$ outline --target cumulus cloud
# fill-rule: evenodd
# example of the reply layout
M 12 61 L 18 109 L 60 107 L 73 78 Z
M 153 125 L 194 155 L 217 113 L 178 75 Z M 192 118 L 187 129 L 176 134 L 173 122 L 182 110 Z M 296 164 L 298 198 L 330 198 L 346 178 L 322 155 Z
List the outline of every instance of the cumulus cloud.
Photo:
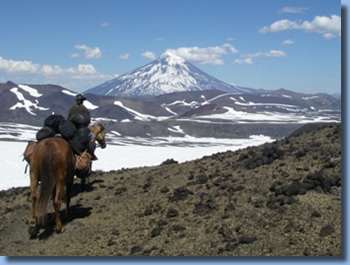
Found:
M 252 54 L 247 54 L 241 55 L 242 59 L 237 59 L 233 61 L 233 64 L 253 64 L 253 58 L 259 57 L 274 58 L 278 58 L 283 57 L 287 55 L 284 51 L 280 50 L 271 50 L 267 52 L 259 52 Z
M 142 52 L 141 56 L 151 60 L 155 60 L 156 58 L 156 54 L 152 52 L 148 51 L 147 51 L 143 53 Z
M 337 15 L 331 15 L 330 17 L 324 16 L 317 16 L 311 21 L 305 21 L 301 22 L 291 21 L 287 19 L 277 21 L 273 23 L 269 26 L 265 26 L 258 31 L 263 34 L 270 32 L 275 33 L 291 30 L 302 30 L 308 33 L 316 33 L 322 35 L 326 39 L 330 39 L 342 36 L 341 35 L 341 17 Z
M 284 40 L 284 41 L 280 43 L 283 45 L 291 45 L 295 43 L 295 41 L 290 39 L 286 40 Z
M 16 78 L 16 80 L 21 80 L 21 78 L 24 78 L 23 73 L 27 77 L 20 82 L 28 82 L 27 79 L 34 80 L 42 80 L 39 82 L 51 82 L 70 87 L 74 87 L 75 86 L 79 88 L 85 83 L 93 84 L 105 81 L 113 78 L 114 76 L 105 75 L 96 70 L 92 64 L 80 64 L 75 67 L 64 68 L 60 66 L 56 65 L 43 65 L 34 63 L 30 61 L 20 61 L 10 60 L 0 57 L 0 74 L 3 73 L 7 74 L 7 80 L 11 80 L 11 78 Z M 73 83 L 72 80 L 79 80 L 79 83 Z
M 221 56 L 232 53 L 239 53 L 230 43 L 226 43 L 220 46 L 207 47 L 201 48 L 196 46 L 192 47 L 181 47 L 177 49 L 169 49 L 167 50 L 187 60 L 195 63 L 204 64 L 220 65 L 225 64 Z
M 303 8 L 293 7 L 285 7 L 281 8 L 278 12 L 279 14 L 286 13 L 290 13 L 294 14 L 303 13 L 307 10 L 309 9 L 307 8 L 305 8 L 301 7 Z
M 81 56 L 77 53 L 74 53 L 70 55 L 70 58 L 77 58 Z
M 100 49 L 98 47 L 92 48 L 86 45 L 76 45 L 75 48 L 79 50 L 83 50 L 84 52 L 84 56 L 89 59 L 97 59 L 102 57 L 102 53 Z
M 130 55 L 131 54 L 125 53 L 127 54 L 122 54 L 118 57 L 120 58 L 118 59 L 125 60 L 129 59 Z
M 238 59 L 234 60 L 234 62 L 232 63 L 237 64 L 253 64 L 253 59 L 250 57 L 246 57 L 248 58 Z
M 24 60 L 25 61 L 21 61 L 7 60 L 1 57 L 0 58 L 0 71 L 3 71 L 7 73 L 33 73 L 37 72 L 41 65 L 35 64 L 33 62 Z
M 280 50 L 271 50 L 271 51 L 263 53 L 263 56 L 268 57 L 276 57 L 274 58 L 282 57 L 286 56 L 286 53 Z
M 48 75 L 46 76 L 53 75 L 59 75 L 67 73 L 69 73 L 68 69 L 64 69 L 59 66 L 55 65 L 55 66 L 48 65 L 44 65 L 42 66 L 41 66 L 39 71 L 38 72 L 39 74 Z

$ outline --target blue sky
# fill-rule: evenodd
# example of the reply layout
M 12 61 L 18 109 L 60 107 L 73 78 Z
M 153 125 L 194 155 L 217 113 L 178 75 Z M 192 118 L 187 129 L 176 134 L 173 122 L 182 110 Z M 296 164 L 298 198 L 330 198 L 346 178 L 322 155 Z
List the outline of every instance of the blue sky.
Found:
M 225 82 L 242 86 L 254 88 L 276 89 L 283 88 L 306 93 L 324 92 L 329 93 L 341 93 L 341 43 L 340 28 L 341 4 L 339 0 L 148 0 L 101 0 L 51 1 L 43 0 L 29 1 L 12 0 L 0 2 L 0 31 L 1 35 L 0 50 L 0 82 L 12 81 L 18 83 L 50 83 L 57 84 L 76 91 L 83 91 L 148 63 L 170 49 L 191 62 L 204 71 Z

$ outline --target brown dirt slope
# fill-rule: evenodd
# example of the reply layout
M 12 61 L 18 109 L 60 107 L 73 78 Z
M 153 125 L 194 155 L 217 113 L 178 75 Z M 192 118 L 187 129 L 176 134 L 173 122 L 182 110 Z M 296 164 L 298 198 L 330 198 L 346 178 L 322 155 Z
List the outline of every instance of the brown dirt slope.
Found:
M 90 177 L 86 192 L 80 191 L 79 180 L 76 181 L 71 206 L 72 213 L 70 218 L 64 218 L 66 232 L 57 235 L 53 230 L 53 222 L 49 221 L 47 227 L 40 230 L 39 238 L 29 239 L 27 222 L 30 212 L 29 188 L 18 188 L 0 192 L 0 254 L 7 256 L 38 255 L 101 255 L 105 256 L 128 255 L 158 255 L 212 256 L 223 255 L 228 256 L 341 255 L 341 125 L 333 125 L 295 136 L 291 136 L 275 142 L 232 152 L 219 153 L 200 159 L 180 164 L 172 160 L 164 161 L 161 166 L 136 168 L 107 172 L 96 172 Z

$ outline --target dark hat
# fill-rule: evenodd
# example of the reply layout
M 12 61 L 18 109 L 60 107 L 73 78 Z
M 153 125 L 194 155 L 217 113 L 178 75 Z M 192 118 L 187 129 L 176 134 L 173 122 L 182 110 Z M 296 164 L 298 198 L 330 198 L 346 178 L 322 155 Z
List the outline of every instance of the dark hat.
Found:
M 82 101 L 88 99 L 86 98 L 81 94 L 78 94 L 76 97 L 76 101 Z

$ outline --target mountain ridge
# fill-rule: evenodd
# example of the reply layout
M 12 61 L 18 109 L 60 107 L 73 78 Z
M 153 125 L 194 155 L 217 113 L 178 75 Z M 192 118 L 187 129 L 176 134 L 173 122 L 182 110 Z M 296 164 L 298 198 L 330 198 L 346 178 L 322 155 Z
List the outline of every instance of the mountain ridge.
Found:
M 124 136 L 154 137 L 180 136 L 237 138 L 244 138 L 256 134 L 263 134 L 273 137 L 283 137 L 305 123 L 326 122 L 341 122 L 341 101 L 328 95 L 322 94 L 304 94 L 286 90 L 273 91 L 263 94 L 237 94 L 224 92 L 217 90 L 206 90 L 204 91 L 195 91 L 175 92 L 147 98 L 129 98 L 90 94 L 84 94 L 88 99 L 84 103 L 91 113 L 94 120 L 103 120 L 108 122 L 108 131 L 113 131 Z M 70 107 L 75 104 L 75 97 L 77 93 L 56 85 L 23 85 L 9 82 L 0 85 L 0 122 L 7 122 L 42 126 L 45 118 L 53 113 L 66 116 Z

